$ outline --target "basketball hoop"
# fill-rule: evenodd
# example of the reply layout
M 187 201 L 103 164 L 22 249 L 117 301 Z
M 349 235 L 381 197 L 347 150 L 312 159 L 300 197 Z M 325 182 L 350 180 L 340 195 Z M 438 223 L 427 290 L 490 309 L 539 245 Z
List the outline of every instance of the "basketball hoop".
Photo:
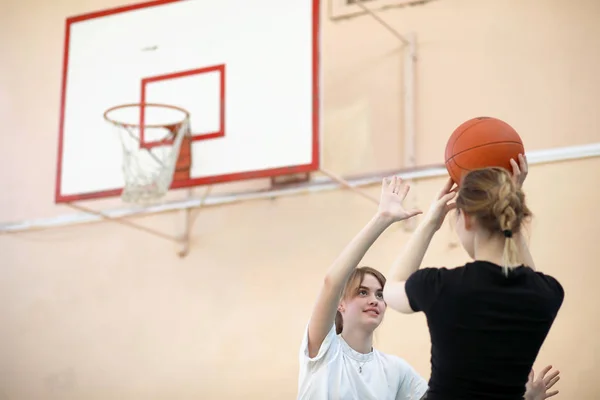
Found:
M 121 197 L 124 202 L 143 204 L 156 201 L 165 195 L 174 180 L 189 178 L 191 163 L 191 156 L 190 117 L 189 112 L 182 108 L 164 104 L 136 104 L 117 105 L 105 111 L 104 118 L 116 128 L 123 150 L 122 169 L 124 177 L 124 186 Z

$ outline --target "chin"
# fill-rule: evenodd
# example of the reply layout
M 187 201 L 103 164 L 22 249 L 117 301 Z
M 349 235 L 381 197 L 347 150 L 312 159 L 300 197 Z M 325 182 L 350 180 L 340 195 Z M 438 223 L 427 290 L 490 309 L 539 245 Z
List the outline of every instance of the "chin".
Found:
M 382 323 L 383 315 L 382 317 L 381 315 L 376 318 L 371 318 L 365 321 L 364 324 L 364 325 L 366 328 L 374 330 L 375 329 Z

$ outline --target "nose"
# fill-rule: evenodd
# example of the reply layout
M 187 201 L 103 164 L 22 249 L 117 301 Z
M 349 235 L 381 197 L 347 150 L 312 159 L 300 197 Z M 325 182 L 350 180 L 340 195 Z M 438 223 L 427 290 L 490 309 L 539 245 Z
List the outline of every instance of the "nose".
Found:
M 369 300 L 369 305 L 376 306 L 377 306 L 379 301 L 375 296 L 371 296 Z

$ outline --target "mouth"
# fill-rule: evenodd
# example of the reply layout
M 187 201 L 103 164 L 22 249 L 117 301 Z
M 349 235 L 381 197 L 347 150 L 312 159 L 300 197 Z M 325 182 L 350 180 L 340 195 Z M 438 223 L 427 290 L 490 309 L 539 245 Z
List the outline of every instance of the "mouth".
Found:
M 363 311 L 371 315 L 378 316 L 380 314 L 378 310 L 374 308 L 369 308 Z

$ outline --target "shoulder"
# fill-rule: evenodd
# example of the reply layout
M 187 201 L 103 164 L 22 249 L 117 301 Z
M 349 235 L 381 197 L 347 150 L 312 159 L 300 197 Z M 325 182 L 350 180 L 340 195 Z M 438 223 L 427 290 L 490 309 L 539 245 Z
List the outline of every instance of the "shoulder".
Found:
M 456 276 L 461 274 L 460 270 L 465 267 L 454 268 L 450 269 L 445 267 L 426 267 L 428 268 L 423 268 L 416 271 L 411 275 L 407 281 L 407 286 L 409 282 L 414 283 L 442 283 L 451 280 Z
M 308 323 L 305 328 L 299 354 L 298 389 L 298 399 L 327 398 L 329 391 L 329 372 L 332 364 L 343 362 L 340 353 L 340 337 L 336 334 L 335 325 L 333 325 L 323 342 L 316 356 L 311 358 L 308 351 Z
M 316 356 L 311 358 L 309 355 L 308 346 L 308 323 L 304 329 L 303 336 L 300 348 L 300 352 L 299 356 L 301 365 L 313 365 L 324 359 L 330 358 L 333 352 L 337 349 L 339 342 L 339 336 L 336 334 L 335 325 L 332 326 L 320 347 Z
M 541 283 L 542 288 L 546 290 L 561 303 L 564 299 L 565 294 L 564 289 L 561 283 L 554 277 L 550 275 L 546 274 L 542 272 L 532 270 L 532 272 L 535 276 L 537 280 Z
M 409 278 L 409 280 L 429 279 L 433 279 L 438 278 L 445 273 L 447 269 L 443 267 L 442 268 L 426 267 L 427 268 L 422 268 L 414 272 Z
M 420 269 L 412 274 L 405 283 L 405 291 L 411 309 L 416 312 L 422 311 L 426 313 L 429 311 L 447 285 L 455 280 L 453 277 L 458 273 L 445 267 L 435 268 L 428 267 Z

